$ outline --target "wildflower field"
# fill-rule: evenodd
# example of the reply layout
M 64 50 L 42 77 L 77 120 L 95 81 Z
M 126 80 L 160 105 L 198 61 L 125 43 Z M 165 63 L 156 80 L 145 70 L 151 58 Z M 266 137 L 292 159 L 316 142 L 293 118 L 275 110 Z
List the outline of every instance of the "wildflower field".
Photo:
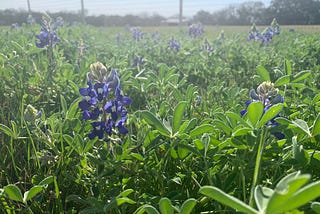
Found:
M 274 20 L 270 26 L 256 26 L 242 27 L 240 31 L 234 31 L 229 27 L 218 29 L 199 25 L 159 28 L 98 28 L 86 25 L 74 25 L 45 16 L 40 24 L 33 24 L 0 28 L 0 152 L 0 213 L 134 213 L 138 214 L 195 213 L 255 213 L 266 214 L 289 213 L 320 213 L 320 34 L 291 27 L 283 28 Z

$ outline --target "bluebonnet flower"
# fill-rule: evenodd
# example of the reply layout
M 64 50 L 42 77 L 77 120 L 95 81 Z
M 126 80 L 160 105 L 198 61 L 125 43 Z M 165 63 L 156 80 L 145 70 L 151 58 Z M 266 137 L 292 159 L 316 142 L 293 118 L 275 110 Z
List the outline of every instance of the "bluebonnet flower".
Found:
M 276 18 L 274 18 L 271 24 L 271 27 L 274 33 L 274 34 L 279 35 L 280 33 L 280 26 L 277 21 Z
M 267 27 L 262 33 L 261 40 L 261 45 L 265 45 L 264 44 L 272 42 L 273 36 L 274 36 L 274 32 L 271 27 Z
M 271 107 L 276 104 L 280 103 L 284 103 L 284 98 L 280 93 L 279 95 L 279 90 L 274 88 L 274 84 L 270 82 L 264 82 L 258 86 L 256 90 L 252 89 L 250 90 L 249 95 L 251 98 L 251 100 L 247 100 L 246 103 L 246 109 L 242 110 L 240 113 L 241 116 L 244 116 L 247 112 L 247 107 L 253 102 L 260 102 L 262 103 L 264 107 L 263 112 L 264 113 Z M 273 128 L 279 125 L 275 120 L 278 117 L 280 117 L 280 115 L 276 115 L 276 116 L 266 123 L 266 125 L 271 127 L 272 128 Z M 284 138 L 284 134 L 277 132 L 275 132 L 271 131 L 271 132 L 275 137 L 279 139 L 283 139 Z
M 100 109 L 97 107 L 96 107 L 91 111 L 87 110 L 83 110 L 83 111 L 82 115 L 83 119 L 88 120 L 95 120 L 99 118 L 100 113 Z
M 102 121 L 98 121 L 100 122 L 92 122 L 91 124 L 93 129 L 91 133 L 88 135 L 89 139 L 94 139 L 96 137 L 100 138 L 98 139 L 102 139 L 104 138 L 104 134 L 106 130 L 106 123 Z
M 259 31 L 259 29 L 258 31 L 255 24 L 253 24 L 249 32 L 249 34 L 247 40 L 247 41 L 254 40 L 259 40 L 261 39 L 261 35 Z
M 81 88 L 80 87 L 79 92 L 83 97 L 84 98 L 83 100 L 79 102 L 79 106 L 81 110 L 85 111 L 86 110 L 90 110 L 88 109 L 92 106 L 95 106 L 97 103 L 97 94 L 93 87 L 91 82 L 87 82 L 88 86 L 87 88 Z
M 189 36 L 195 38 L 201 36 L 204 32 L 203 26 L 200 24 L 193 24 L 189 26 L 189 28 L 188 32 Z
M 267 43 L 271 43 L 275 35 L 279 35 L 280 33 L 280 27 L 275 18 L 273 20 L 270 26 L 267 26 L 265 29 L 262 33 L 259 32 L 256 27 L 254 23 L 253 26 L 252 26 L 247 39 L 248 41 L 253 40 L 258 41 L 256 40 L 261 40 L 261 46 L 267 44 Z
M 106 83 L 104 82 L 99 82 L 95 84 L 94 87 L 95 90 L 97 95 L 97 98 L 100 102 L 103 101 L 104 98 L 107 97 L 108 93 L 108 88 Z
M 126 122 L 127 118 L 126 117 L 122 117 L 122 119 L 118 120 L 115 125 L 115 128 L 116 126 L 121 134 L 126 134 L 128 133 L 128 129 L 124 126 Z
M 52 47 L 56 45 L 56 43 L 60 41 L 60 38 L 57 36 L 55 31 L 56 27 L 53 27 L 52 24 L 53 24 L 51 18 L 49 16 L 43 17 L 42 22 L 42 27 L 40 33 L 40 34 L 34 36 L 38 39 L 39 39 L 39 42 L 36 42 L 36 46 L 39 48 L 43 48 L 49 46 L 51 46 Z
M 176 40 L 172 38 L 169 42 L 169 48 L 174 51 L 179 51 L 181 47 L 179 42 Z
M 200 49 L 201 52 L 202 50 L 208 52 L 209 53 L 213 52 L 213 49 L 209 42 L 206 40 L 208 39 L 206 39 L 203 45 Z
M 154 32 L 152 34 L 152 39 L 157 40 L 159 40 L 160 36 L 158 32 L 158 31 Z
M 127 119 L 127 111 L 124 107 L 131 104 L 132 101 L 129 97 L 122 95 L 120 81 L 117 70 L 112 68 L 109 73 L 105 66 L 102 63 L 98 62 L 90 65 L 90 70 L 87 75 L 88 81 L 88 88 L 80 88 L 79 92 L 83 96 L 83 100 L 79 102 L 79 107 L 82 111 L 82 117 L 86 120 L 92 120 L 92 131 L 88 134 L 89 139 L 94 139 L 96 136 L 100 139 L 110 139 L 105 137 L 116 133 L 115 128 L 117 129 L 119 134 L 127 134 L 128 130 L 125 126 Z
M 130 29 L 130 30 L 132 34 L 133 39 L 137 41 L 141 41 L 139 40 L 143 39 L 143 37 L 145 33 L 142 32 L 140 28 L 134 27 Z

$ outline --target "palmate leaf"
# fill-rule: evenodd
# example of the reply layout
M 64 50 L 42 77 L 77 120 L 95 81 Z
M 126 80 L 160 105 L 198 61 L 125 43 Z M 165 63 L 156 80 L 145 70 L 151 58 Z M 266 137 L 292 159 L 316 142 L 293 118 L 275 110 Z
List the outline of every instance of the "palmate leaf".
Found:
M 159 202 L 159 206 L 161 213 L 162 214 L 173 214 L 174 212 L 174 210 L 170 200 L 168 198 L 164 197 L 165 198 L 161 198 Z
M 192 137 L 195 136 L 200 135 L 204 133 L 212 133 L 214 129 L 214 127 L 212 125 L 208 124 L 203 124 L 201 125 L 196 127 L 192 130 L 191 130 L 189 135 Z
M 309 127 L 306 121 L 299 119 L 294 120 L 296 121 L 292 121 L 292 124 L 299 129 L 305 133 L 310 137 L 311 137 L 311 134 L 309 130 Z
M 0 130 L 4 133 L 10 137 L 14 137 L 15 134 L 14 133 L 9 127 L 3 124 L 0 124 Z
M 289 60 L 285 60 L 285 70 L 287 75 L 291 75 L 291 64 Z
M 277 104 L 276 104 L 271 107 L 265 112 L 260 120 L 257 125 L 257 128 L 261 128 L 264 125 L 269 121 L 278 115 L 283 108 L 283 104 L 281 103 Z
M 197 200 L 193 198 L 190 198 L 185 201 L 184 202 L 182 205 L 180 209 L 180 214 L 190 214 L 192 211 L 197 202 Z
M 144 205 L 140 207 L 133 213 L 136 214 L 145 214 L 143 213 L 152 214 L 160 214 L 153 206 L 149 205 Z
M 268 210 L 267 214 L 271 214 L 282 213 L 295 209 L 319 197 L 320 195 L 320 181 L 317 181 L 307 185 L 294 193 L 286 202 L 283 206 L 279 206 L 277 210 L 270 210 L 270 213 Z
M 262 81 L 270 81 L 270 77 L 269 73 L 266 68 L 265 69 L 262 65 L 258 65 L 256 69 L 257 69 L 257 73 L 258 73 Z
M 312 136 L 316 136 L 316 135 L 320 134 L 320 113 L 319 113 L 315 121 L 314 122 L 312 130 Z
M 142 118 L 146 120 L 146 121 L 149 125 L 154 126 L 155 129 L 159 131 L 162 135 L 169 137 L 170 136 L 170 132 L 153 113 L 149 112 L 151 111 L 144 110 L 139 112 Z
M 39 193 L 43 190 L 43 186 L 35 185 L 37 186 L 33 186 L 30 190 L 25 192 L 24 194 L 24 198 L 23 199 L 24 203 L 25 203 L 33 198 Z
M 260 102 L 253 102 L 249 104 L 248 109 L 246 116 L 254 127 L 255 127 L 257 123 L 261 117 L 263 113 L 263 104 Z
M 23 202 L 23 198 L 22 194 L 20 190 L 17 186 L 13 184 L 10 184 L 6 186 L 2 189 L 4 189 L 4 193 L 6 194 L 9 199 L 16 201 Z
M 223 204 L 233 208 L 234 209 L 241 212 L 249 214 L 258 214 L 258 211 L 254 209 L 248 205 L 236 198 L 230 195 L 215 187 L 209 186 L 202 186 L 199 191 L 200 193 L 209 197 Z
M 286 75 L 281 77 L 275 81 L 274 86 L 277 87 L 288 84 L 289 82 L 290 84 L 290 76 L 288 75 Z
M 308 70 L 304 70 L 306 71 L 302 71 L 293 76 L 293 78 L 291 82 L 295 83 L 305 79 L 312 73 Z
M 266 209 L 270 196 L 272 195 L 274 191 L 272 189 L 265 187 L 260 186 L 262 185 L 258 185 L 255 189 L 254 195 L 257 206 L 259 211 L 264 210 Z
M 187 103 L 185 101 L 181 101 L 181 103 L 180 101 L 176 107 L 175 107 L 173 116 L 172 127 L 172 133 L 173 135 L 177 133 L 180 127 L 182 120 L 185 109 Z
M 266 211 L 267 214 L 271 214 L 282 213 L 284 208 L 286 211 L 291 210 L 286 208 L 288 206 L 288 202 L 293 195 L 306 183 L 310 180 L 310 175 L 304 174 L 305 175 L 300 175 L 300 173 L 294 173 L 287 176 L 280 181 L 277 186 L 274 192 L 270 198 Z

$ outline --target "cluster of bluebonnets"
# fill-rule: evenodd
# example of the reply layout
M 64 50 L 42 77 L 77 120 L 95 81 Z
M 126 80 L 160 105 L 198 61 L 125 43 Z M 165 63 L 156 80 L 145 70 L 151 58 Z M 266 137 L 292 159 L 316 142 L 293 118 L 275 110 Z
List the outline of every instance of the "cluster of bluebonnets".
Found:
M 180 50 L 181 46 L 178 40 L 177 40 L 173 38 L 170 40 L 169 39 L 169 44 L 168 45 L 171 50 L 176 51 L 176 52 Z
M 264 45 L 268 43 L 271 43 L 275 35 L 279 35 L 280 33 L 280 27 L 275 17 L 271 23 L 271 25 L 266 27 L 263 32 L 260 32 L 257 28 L 255 24 L 253 24 L 249 32 L 249 34 L 247 40 L 250 41 L 252 40 L 257 41 L 261 41 L 261 45 Z
M 189 27 L 188 32 L 189 36 L 193 38 L 195 38 L 201 36 L 203 33 L 204 35 L 204 29 L 202 25 L 200 24 L 191 24 Z
M 57 36 L 56 31 L 58 28 L 58 27 L 63 25 L 63 19 L 60 17 L 58 17 L 56 21 L 52 20 L 51 17 L 47 16 L 43 16 L 41 22 L 41 29 L 40 34 L 39 34 L 35 36 L 38 40 L 38 42 L 36 42 L 36 46 L 39 48 L 43 48 L 48 47 L 46 46 L 52 47 L 56 45 L 56 43 L 60 41 L 60 38 Z
M 143 40 L 143 38 L 146 33 L 141 31 L 141 29 L 137 27 L 134 27 L 130 28 L 130 30 L 132 34 L 133 39 L 137 41 L 140 41 L 142 38 Z
M 131 104 L 132 100 L 128 97 L 122 95 L 120 81 L 117 70 L 112 68 L 109 72 L 106 67 L 101 62 L 91 63 L 90 70 L 87 75 L 87 87 L 78 89 L 83 98 L 83 100 L 79 102 L 79 107 L 82 111 L 82 118 L 91 121 L 92 129 L 91 133 L 88 135 L 89 139 L 94 139 L 96 136 L 100 139 L 108 140 L 112 134 L 127 134 L 128 130 L 125 126 L 127 119 L 127 111 L 124 107 Z
M 263 105 L 263 113 L 264 113 L 270 109 L 273 105 L 280 103 L 284 103 L 284 99 L 283 95 L 280 94 L 278 89 L 274 88 L 274 84 L 270 82 L 267 81 L 262 83 L 258 86 L 256 90 L 255 89 L 251 89 L 249 93 L 249 95 L 251 99 L 246 101 L 246 107 L 247 107 L 253 102 L 261 102 Z M 275 119 L 279 117 L 280 117 L 280 115 L 276 115 L 276 116 L 269 121 L 268 121 L 266 125 L 271 127 L 272 128 L 273 128 L 279 125 L 279 123 L 277 123 Z M 285 137 L 283 133 L 277 132 L 272 132 L 274 131 L 270 132 L 277 138 L 279 139 L 283 139 Z M 243 110 L 240 113 L 242 117 L 247 113 L 247 108 Z

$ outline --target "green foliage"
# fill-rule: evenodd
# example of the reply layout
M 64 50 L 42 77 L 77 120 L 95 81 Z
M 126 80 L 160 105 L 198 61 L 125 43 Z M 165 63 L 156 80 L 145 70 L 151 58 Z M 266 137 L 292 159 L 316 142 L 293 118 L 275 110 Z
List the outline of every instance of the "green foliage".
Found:
M 0 213 L 191 213 L 198 213 L 211 211 L 231 213 L 235 210 L 254 213 L 269 209 L 268 213 L 291 210 L 308 213 L 320 209 L 316 200 L 318 185 L 320 178 L 320 85 L 319 62 L 320 44 L 318 36 L 312 33 L 290 32 L 286 29 L 271 43 L 266 46 L 245 41 L 247 29 L 244 33 L 226 29 L 223 40 L 213 28 L 205 28 L 205 34 L 198 38 L 189 38 L 186 27 L 172 28 L 143 28 L 144 38 L 139 41 L 134 40 L 131 33 L 122 28 L 98 28 L 82 25 L 59 27 L 56 33 L 62 40 L 52 48 L 50 60 L 47 49 L 37 49 L 34 36 L 41 29 L 38 25 L 24 26 L 18 29 L 0 27 L 0 101 Z M 90 121 L 84 122 L 78 104 L 82 99 L 78 89 L 85 87 L 90 64 L 97 61 L 103 62 L 108 68 L 118 68 L 122 93 L 132 99 L 127 118 L 128 135 L 113 137 L 107 142 L 97 139 L 89 140 L 88 135 L 91 131 Z M 284 96 L 284 103 L 274 104 L 267 110 L 261 102 L 253 102 L 246 107 L 245 101 L 249 99 L 248 93 L 251 88 L 256 88 L 263 80 L 275 83 L 276 92 Z M 168 41 L 173 38 L 181 43 L 181 50 L 175 53 L 168 48 Z M 142 64 L 132 66 L 136 56 L 143 57 Z M 212 46 L 212 51 L 203 50 L 204 43 Z M 304 172 L 294 174 L 281 181 L 284 175 L 300 171 Z M 155 39 L 150 35 L 157 30 L 160 38 Z M 247 113 L 242 117 L 240 111 L 247 108 Z M 279 133 L 283 135 L 283 139 L 276 138 Z M 122 37 L 116 42 L 117 33 Z
M 218 188 L 210 186 L 205 186 L 200 189 L 200 193 L 232 208 L 238 211 L 246 213 L 261 213 L 270 214 L 285 213 L 296 209 L 312 200 L 313 200 L 320 196 L 320 192 L 319 190 L 320 186 L 320 182 L 314 182 L 310 184 L 305 185 L 310 179 L 310 174 L 302 174 L 299 172 L 294 172 L 286 176 L 279 181 L 274 190 L 258 185 L 255 189 L 255 197 L 256 205 L 258 210 L 254 209 L 238 199 L 224 192 Z M 317 211 L 317 204 L 313 204 L 313 209 Z

